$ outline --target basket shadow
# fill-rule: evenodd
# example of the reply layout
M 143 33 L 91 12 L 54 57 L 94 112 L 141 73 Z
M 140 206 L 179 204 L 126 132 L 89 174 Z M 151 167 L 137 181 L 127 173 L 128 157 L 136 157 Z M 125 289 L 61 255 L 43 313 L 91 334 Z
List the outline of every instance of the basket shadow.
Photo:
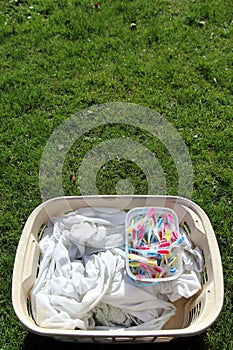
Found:
M 161 343 L 148 343 L 144 342 L 140 343 L 125 343 L 121 342 L 115 343 L 108 343 L 92 342 L 88 343 L 80 342 L 65 342 L 56 340 L 52 338 L 40 336 L 34 334 L 29 332 L 26 337 L 24 343 L 22 350 L 62 350 L 73 350 L 79 348 L 79 350 L 83 350 L 88 347 L 89 350 L 107 350 L 110 345 L 113 350 L 120 350 L 123 344 L 124 345 L 128 346 L 128 350 L 153 350 L 157 350 L 205 350 L 204 345 L 203 336 L 199 335 L 191 337 L 180 338 L 173 340 L 169 342 Z

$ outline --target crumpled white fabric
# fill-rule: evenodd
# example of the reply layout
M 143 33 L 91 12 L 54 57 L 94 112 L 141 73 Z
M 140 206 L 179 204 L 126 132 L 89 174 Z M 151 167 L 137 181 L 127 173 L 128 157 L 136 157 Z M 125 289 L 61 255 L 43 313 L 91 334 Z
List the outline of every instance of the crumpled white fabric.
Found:
M 41 255 L 39 272 L 31 293 L 31 301 L 32 313 L 36 323 L 41 327 L 67 329 L 97 329 L 107 327 L 123 327 L 129 329 L 161 329 L 171 316 L 175 315 L 176 309 L 170 301 L 174 301 L 182 296 L 189 297 L 194 294 L 200 289 L 200 281 L 199 272 L 202 264 L 198 249 L 193 249 L 188 241 L 183 242 L 183 250 L 184 272 L 179 279 L 169 282 L 160 282 L 156 287 L 139 287 L 132 284 L 125 271 L 124 234 L 125 211 L 108 208 L 82 208 L 63 217 L 53 218 L 51 222 L 46 229 L 40 243 Z
M 42 251 L 43 253 L 43 245 L 46 247 L 51 239 L 57 240 L 61 235 L 67 247 L 72 258 L 79 258 L 86 254 L 91 254 L 118 246 L 124 246 L 124 234 L 125 212 L 116 209 L 94 208 L 81 208 L 78 210 L 70 213 L 64 217 L 52 218 L 51 219 L 45 232 L 43 237 L 43 241 L 40 242 Z M 81 214 L 85 212 L 85 216 Z

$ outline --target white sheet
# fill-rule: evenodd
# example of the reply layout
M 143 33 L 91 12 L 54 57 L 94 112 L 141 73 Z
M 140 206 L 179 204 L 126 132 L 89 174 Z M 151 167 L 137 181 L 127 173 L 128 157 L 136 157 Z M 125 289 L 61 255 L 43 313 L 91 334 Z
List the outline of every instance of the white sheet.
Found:
M 185 270 L 178 280 L 170 282 L 160 282 L 156 287 L 139 287 L 132 284 L 125 272 L 124 231 L 125 212 L 109 208 L 82 208 L 63 217 L 52 219 L 40 241 L 41 257 L 39 273 L 31 292 L 31 303 L 33 316 L 37 324 L 42 327 L 70 329 L 88 329 L 110 327 L 124 327 L 128 329 L 161 329 L 171 316 L 175 314 L 176 310 L 174 306 L 170 301 L 174 301 L 183 296 L 188 298 L 200 289 L 200 271 L 202 264 L 201 253 L 197 250 L 193 249 L 188 241 L 183 242 L 183 258 Z

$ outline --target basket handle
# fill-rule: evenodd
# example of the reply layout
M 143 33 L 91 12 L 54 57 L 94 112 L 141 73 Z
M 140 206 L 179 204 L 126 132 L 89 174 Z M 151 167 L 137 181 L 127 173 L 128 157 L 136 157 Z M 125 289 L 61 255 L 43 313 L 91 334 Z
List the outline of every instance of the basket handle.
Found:
M 39 245 L 37 241 L 33 235 L 31 234 L 27 243 L 27 249 L 25 250 L 24 263 L 22 271 L 22 283 L 25 288 L 25 290 L 30 290 L 30 289 L 34 283 L 37 274 L 38 268 L 38 262 L 40 251 Z

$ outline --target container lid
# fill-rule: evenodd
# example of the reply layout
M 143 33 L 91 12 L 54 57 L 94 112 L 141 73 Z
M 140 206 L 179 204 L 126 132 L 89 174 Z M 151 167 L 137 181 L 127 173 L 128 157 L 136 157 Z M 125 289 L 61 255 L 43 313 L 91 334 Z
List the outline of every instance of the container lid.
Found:
M 179 223 L 178 218 L 175 212 L 169 208 L 161 207 L 137 207 L 130 210 L 126 215 L 125 228 L 125 241 L 126 263 L 126 270 L 131 279 L 139 285 L 146 285 L 143 283 L 152 283 L 163 282 L 177 279 L 183 271 L 180 244 L 183 242 L 184 238 L 179 229 Z

